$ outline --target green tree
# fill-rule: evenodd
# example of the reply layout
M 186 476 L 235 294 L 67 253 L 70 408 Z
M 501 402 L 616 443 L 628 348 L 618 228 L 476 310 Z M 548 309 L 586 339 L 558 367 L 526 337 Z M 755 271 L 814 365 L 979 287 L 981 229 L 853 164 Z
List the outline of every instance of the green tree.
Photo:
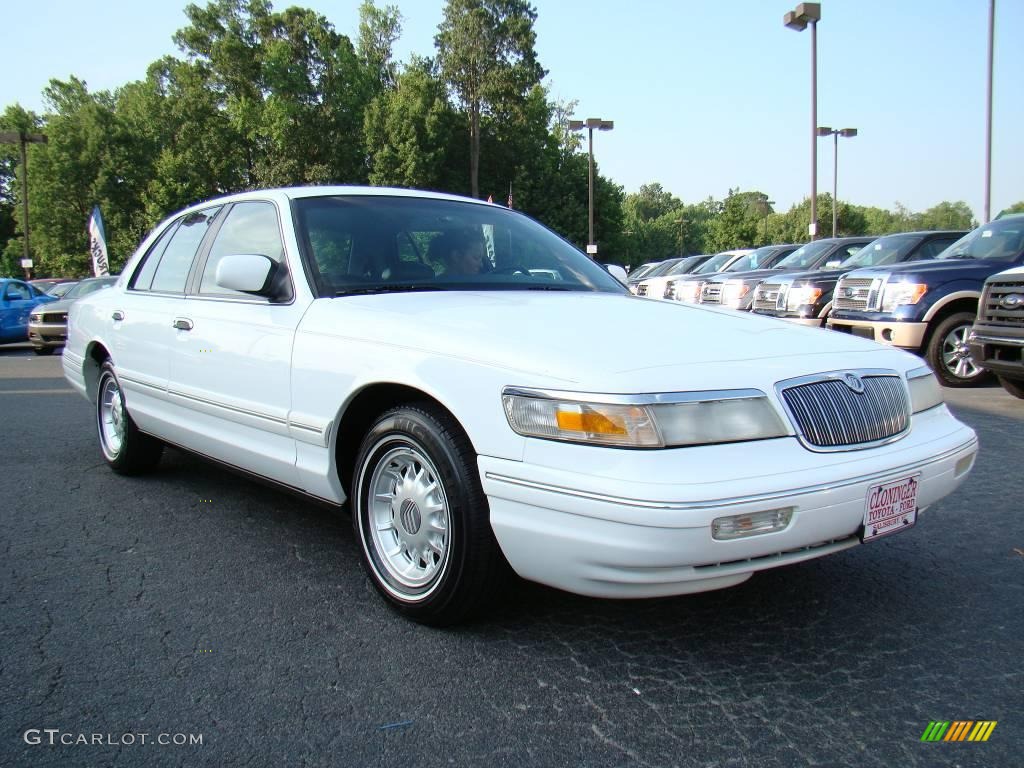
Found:
M 398 78 L 395 88 L 381 92 L 365 111 L 365 131 L 370 183 L 376 185 L 433 189 L 450 189 L 455 171 L 451 158 L 455 135 L 461 124 L 459 118 L 448 100 L 445 83 L 437 77 L 429 60 L 419 59 L 413 61 Z
M 21 202 L 23 170 L 20 164 L 20 147 L 16 144 L 0 144 L 0 275 L 21 275 L 20 260 L 24 255 L 23 227 Z M 42 122 L 38 116 L 16 104 L 7 107 L 0 119 L 0 130 L 11 131 L 38 132 L 41 128 Z M 28 162 L 31 167 L 37 151 L 36 144 L 27 146 Z
M 498 106 L 525 96 L 543 77 L 545 72 L 536 59 L 534 23 L 537 13 L 526 0 L 447 0 L 442 21 L 435 39 L 441 71 L 445 80 L 457 96 L 468 117 L 471 196 L 480 197 L 479 179 L 482 117 L 492 113 Z
M 974 219 L 970 207 L 964 201 L 951 202 L 943 201 L 920 214 L 915 221 L 916 228 L 921 229 L 951 230 L 972 229 L 978 225 Z
M 1000 213 L 1024 213 L 1024 199 L 1004 209 Z
M 393 45 L 400 36 L 402 16 L 398 8 L 392 4 L 380 9 L 370 0 L 364 0 L 359 10 L 360 21 L 357 53 L 361 61 L 373 83 L 373 91 L 377 93 L 396 87 L 398 78 L 398 67 L 393 58 Z

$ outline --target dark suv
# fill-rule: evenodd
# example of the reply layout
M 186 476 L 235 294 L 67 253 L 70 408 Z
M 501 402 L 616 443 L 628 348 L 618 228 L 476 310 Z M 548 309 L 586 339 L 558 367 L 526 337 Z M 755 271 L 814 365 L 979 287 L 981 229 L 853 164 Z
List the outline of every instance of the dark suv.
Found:
M 1024 398 L 1024 267 L 1017 267 L 991 276 L 986 280 L 978 310 L 978 315 L 968 339 L 971 356 L 975 363 L 995 374 L 1006 391 L 1019 398 Z
M 762 290 L 760 285 L 755 292 L 754 312 L 785 319 L 804 326 L 823 327 L 832 308 L 834 289 L 841 276 L 850 270 L 898 263 L 933 259 L 946 248 L 965 235 L 966 231 L 925 231 L 887 235 L 874 240 L 837 266 L 827 266 L 822 270 L 790 274 L 779 280 L 764 281 L 769 284 Z M 776 302 L 757 301 L 758 294 L 771 292 Z
M 845 275 L 839 281 L 827 327 L 903 348 L 924 356 L 942 383 L 952 387 L 974 386 L 984 380 L 986 372 L 972 357 L 968 337 L 975 319 L 985 280 L 993 274 L 1024 263 L 1024 214 L 1009 214 L 1001 217 L 972 231 L 941 253 L 935 260 L 856 270 Z

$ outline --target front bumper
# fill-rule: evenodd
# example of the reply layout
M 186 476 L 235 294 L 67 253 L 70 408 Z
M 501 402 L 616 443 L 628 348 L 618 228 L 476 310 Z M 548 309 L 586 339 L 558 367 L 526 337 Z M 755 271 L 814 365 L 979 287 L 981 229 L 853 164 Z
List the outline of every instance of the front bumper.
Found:
M 786 314 L 778 311 L 774 312 L 763 310 L 754 310 L 754 313 L 766 317 L 772 317 L 805 327 L 809 327 L 820 328 L 824 326 L 824 322 L 822 318 L 815 316 L 808 317 L 804 316 Z
M 918 507 L 921 511 L 950 493 L 966 478 L 978 447 L 973 431 L 954 420 L 944 405 L 914 416 L 914 426 L 906 438 L 876 449 L 828 454 L 811 453 L 789 438 L 750 443 L 655 451 L 623 451 L 530 440 L 522 462 L 480 456 L 479 466 L 483 487 L 489 498 L 492 528 L 508 561 L 521 577 L 576 593 L 600 597 L 641 598 L 705 591 L 738 584 L 760 570 L 814 558 L 857 545 L 869 488 L 882 482 L 919 473 Z M 725 541 L 713 539 L 710 526 L 716 518 L 793 507 L 792 520 L 782 531 Z
M 33 323 L 30 322 L 28 326 L 28 340 L 35 347 L 60 347 L 66 345 L 67 335 L 67 324 Z
M 1024 329 L 998 326 L 988 327 L 976 325 L 968 340 L 971 357 L 978 365 L 1000 376 L 1013 379 L 1024 379 Z
M 920 350 L 923 345 L 927 329 L 927 323 L 896 320 L 875 321 L 840 319 L 833 316 L 826 321 L 826 327 L 831 330 L 848 333 L 889 345 L 916 352 Z

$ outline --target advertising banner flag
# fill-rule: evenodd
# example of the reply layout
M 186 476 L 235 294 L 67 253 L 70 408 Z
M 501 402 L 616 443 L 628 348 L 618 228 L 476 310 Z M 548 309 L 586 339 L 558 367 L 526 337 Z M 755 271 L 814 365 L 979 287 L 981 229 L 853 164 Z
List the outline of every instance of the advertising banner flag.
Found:
M 94 207 L 88 223 L 88 228 L 94 276 L 98 277 L 109 275 L 109 269 L 108 254 L 102 217 L 98 205 Z

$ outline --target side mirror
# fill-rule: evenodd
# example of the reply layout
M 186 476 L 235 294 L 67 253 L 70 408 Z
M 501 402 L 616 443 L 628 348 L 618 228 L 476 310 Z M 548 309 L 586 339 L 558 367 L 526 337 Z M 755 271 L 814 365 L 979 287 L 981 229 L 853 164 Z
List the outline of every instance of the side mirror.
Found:
M 225 255 L 217 264 L 215 275 L 215 282 L 220 288 L 270 297 L 271 287 L 278 265 L 267 256 L 256 254 Z
M 622 266 L 614 264 L 606 265 L 607 271 L 620 282 L 624 285 L 626 285 L 628 281 L 627 271 Z

